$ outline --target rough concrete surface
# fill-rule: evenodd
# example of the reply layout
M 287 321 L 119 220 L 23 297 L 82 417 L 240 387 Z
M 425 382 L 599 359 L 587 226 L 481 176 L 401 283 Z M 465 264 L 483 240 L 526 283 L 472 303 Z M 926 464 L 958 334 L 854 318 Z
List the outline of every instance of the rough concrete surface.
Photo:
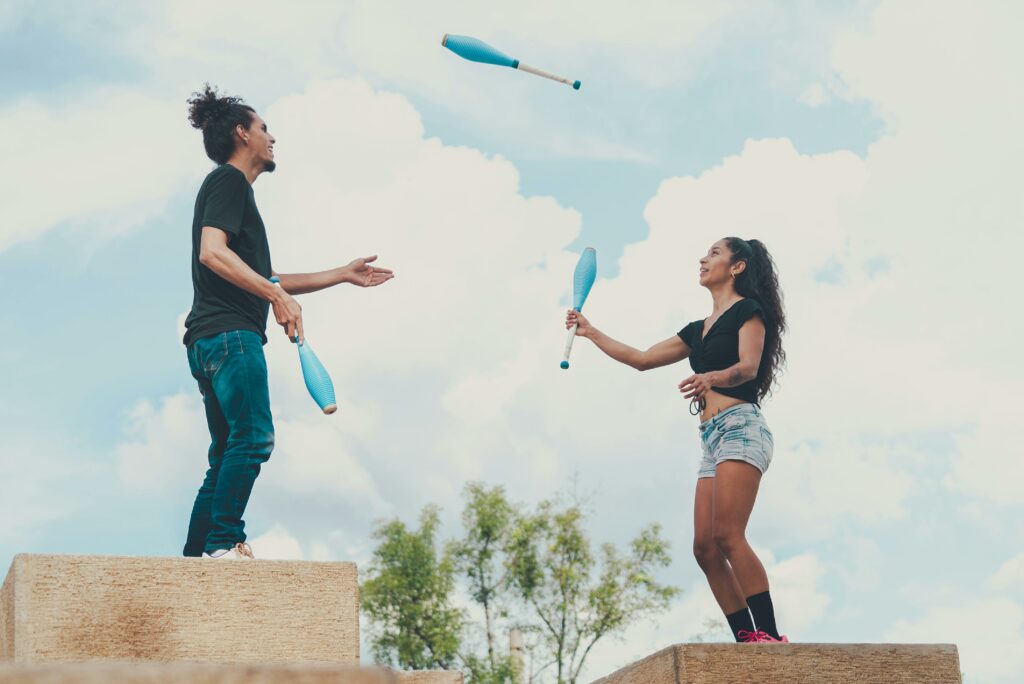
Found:
M 0 596 L 0 660 L 21 663 L 96 660 L 261 663 L 320 662 L 359 665 L 359 616 L 357 575 L 355 564 L 282 561 L 212 561 L 208 559 L 32 555 L 16 555 Z
M 13 660 L 14 656 L 14 617 L 13 612 L 15 604 L 14 588 L 15 584 L 15 564 L 13 564 L 0 590 L 0 663 Z
M 681 644 L 669 647 L 597 681 L 593 684 L 748 684 L 752 682 L 774 682 L 828 684 L 961 684 L 958 653 L 955 645 L 836 644 Z
M 80 663 L 53 663 L 30 665 L 0 665 L 0 684 L 272 684 L 398 684 L 394 674 L 382 669 L 319 664 L 271 665 L 239 665 L 184 663 L 128 663 L 95 661 Z
M 380 668 L 361 668 L 353 666 L 318 664 L 239 665 L 188 663 L 136 663 L 91 661 L 79 663 L 51 663 L 28 665 L 0 664 L 0 684 L 176 684 L 180 683 L 199 684 L 463 684 L 462 673 L 441 671 L 401 672 Z
M 464 678 L 462 672 L 450 671 L 433 670 L 431 671 L 395 671 L 396 680 L 396 684 L 463 684 Z

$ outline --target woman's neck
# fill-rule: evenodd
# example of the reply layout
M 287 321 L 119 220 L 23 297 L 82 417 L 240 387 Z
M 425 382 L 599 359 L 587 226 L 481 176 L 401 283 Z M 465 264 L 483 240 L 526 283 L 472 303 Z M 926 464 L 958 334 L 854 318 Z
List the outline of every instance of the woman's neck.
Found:
M 742 298 L 736 291 L 732 283 L 728 282 L 717 287 L 710 289 L 713 302 L 713 315 L 719 314 L 727 309 L 738 300 Z

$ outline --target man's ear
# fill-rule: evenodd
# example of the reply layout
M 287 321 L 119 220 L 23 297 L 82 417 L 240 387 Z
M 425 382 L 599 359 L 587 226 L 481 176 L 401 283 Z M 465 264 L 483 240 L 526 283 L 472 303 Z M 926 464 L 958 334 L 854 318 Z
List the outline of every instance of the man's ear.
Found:
M 239 142 L 243 145 L 247 143 L 249 134 L 247 128 L 240 123 L 236 124 L 234 132 L 238 137 Z

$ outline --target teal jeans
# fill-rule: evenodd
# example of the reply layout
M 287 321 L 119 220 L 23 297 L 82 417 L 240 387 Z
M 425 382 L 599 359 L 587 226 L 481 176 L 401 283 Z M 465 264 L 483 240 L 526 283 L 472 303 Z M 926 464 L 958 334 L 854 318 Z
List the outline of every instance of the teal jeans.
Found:
M 203 397 L 211 441 L 208 453 L 208 469 L 194 503 L 183 555 L 193 556 L 223 548 L 230 548 L 246 539 L 242 517 L 262 464 L 268 460 L 274 445 L 274 432 L 270 408 L 267 369 L 261 336 L 254 332 L 241 330 L 226 332 L 196 340 L 187 348 L 188 364 Z

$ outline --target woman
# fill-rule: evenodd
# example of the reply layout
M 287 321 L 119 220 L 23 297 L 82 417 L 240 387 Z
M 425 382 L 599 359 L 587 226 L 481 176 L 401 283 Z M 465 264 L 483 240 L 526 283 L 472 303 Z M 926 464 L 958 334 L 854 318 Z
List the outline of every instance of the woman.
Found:
M 576 335 L 586 337 L 611 358 L 642 371 L 675 363 L 689 357 L 694 374 L 679 383 L 679 391 L 691 401 L 691 414 L 699 415 L 703 457 L 698 474 L 694 513 L 694 554 L 738 642 L 789 642 L 777 631 L 766 571 L 744 536 L 761 478 L 772 459 L 773 437 L 758 406 L 770 389 L 786 357 L 780 342 L 786 323 L 775 265 L 764 245 L 758 241 L 730 237 L 717 241 L 700 261 L 699 283 L 710 291 L 714 307 L 710 317 L 690 323 L 676 335 L 642 351 L 612 339 L 595 328 L 583 315 L 570 309 L 565 325 L 578 325 Z

